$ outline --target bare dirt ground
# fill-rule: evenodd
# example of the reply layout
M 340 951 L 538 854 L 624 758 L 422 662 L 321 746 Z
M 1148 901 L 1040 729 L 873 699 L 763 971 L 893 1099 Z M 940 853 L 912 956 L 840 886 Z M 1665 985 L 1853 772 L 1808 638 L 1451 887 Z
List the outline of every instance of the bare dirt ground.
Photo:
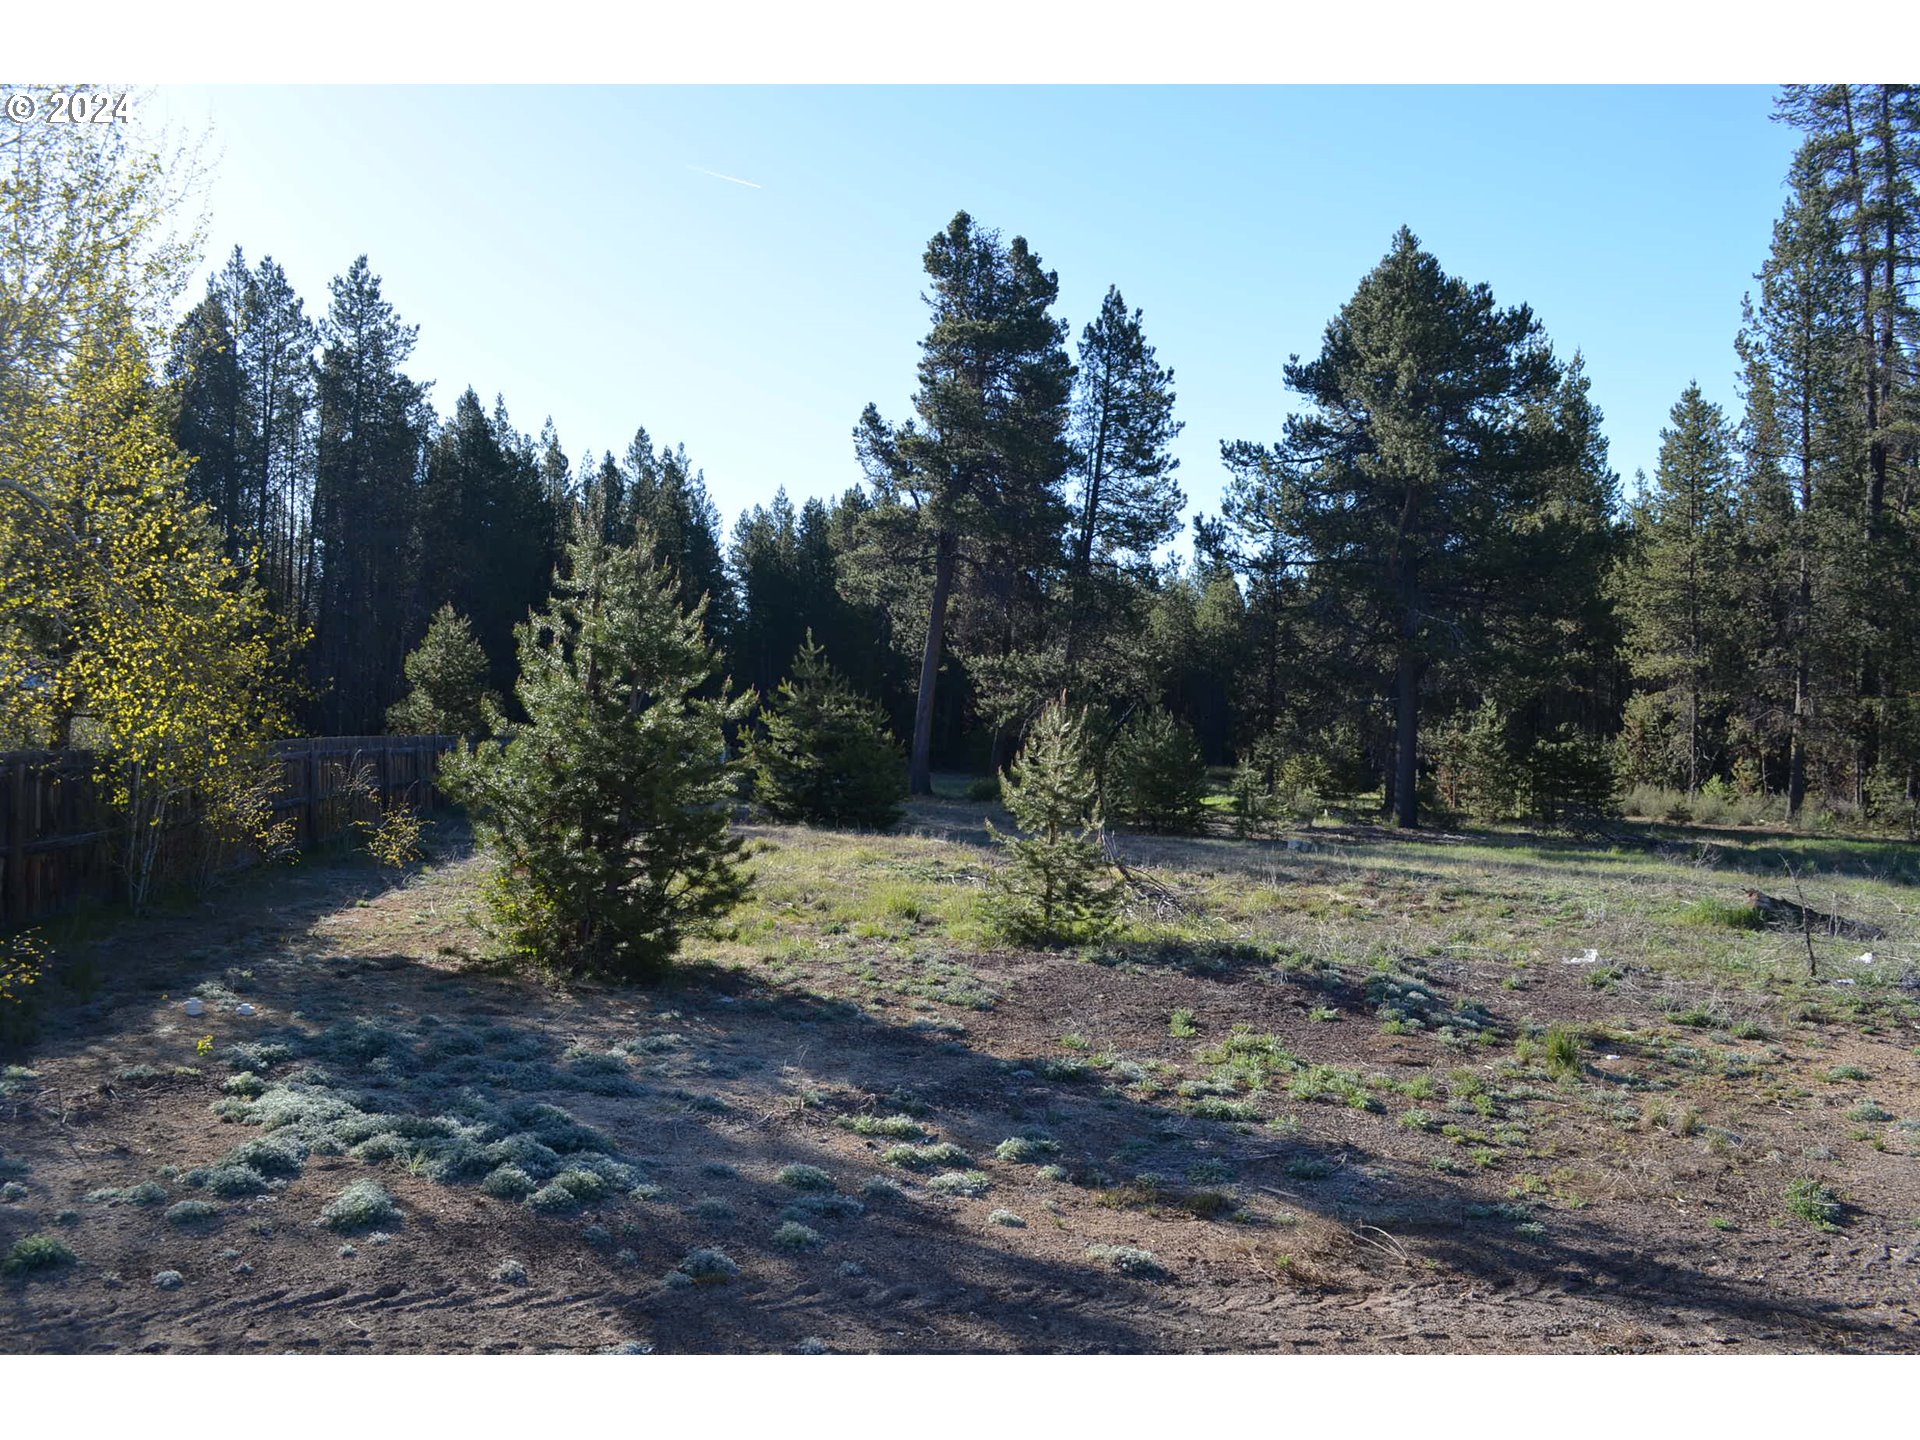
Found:
M 1747 879 L 1675 861 L 1320 834 L 1312 847 L 1140 840 L 1133 856 L 1171 897 L 1105 949 L 1053 954 L 995 949 L 971 919 L 984 866 L 976 808 L 917 811 L 918 834 L 888 839 L 762 827 L 754 908 L 657 988 L 559 987 L 486 971 L 470 913 L 476 867 L 459 833 L 441 835 L 436 861 L 395 883 L 355 857 L 322 858 L 65 947 L 66 998 L 6 1074 L 0 1101 L 0 1253 L 32 1234 L 56 1237 L 74 1260 L 0 1279 L 0 1352 L 781 1352 L 1349 1352 L 1914 1351 L 1920 1332 L 1920 1110 L 1911 987 L 1793 980 L 1793 937 L 1675 928 L 1671 912 L 1691 894 L 1737 894 Z M 1833 901 L 1890 922 L 1876 977 L 1913 946 L 1910 878 L 1833 880 Z M 318 1223 L 338 1191 L 371 1178 L 397 1209 L 358 1225 Z M 1555 1028 L 1577 1038 L 1573 1068 L 1551 1066 L 1544 1037 Z M 1795 1181 L 1832 1206 L 1796 1214 Z

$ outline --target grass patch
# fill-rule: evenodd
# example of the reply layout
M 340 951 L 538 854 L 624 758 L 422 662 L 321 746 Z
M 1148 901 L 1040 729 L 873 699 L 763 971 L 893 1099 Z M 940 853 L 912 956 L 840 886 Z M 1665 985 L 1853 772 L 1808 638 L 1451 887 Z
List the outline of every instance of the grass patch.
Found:
M 32 1275 L 77 1264 L 73 1251 L 57 1237 L 45 1234 L 34 1234 L 22 1238 L 13 1245 L 0 1265 L 0 1272 L 10 1276 Z
M 1557 1079 L 1574 1079 L 1582 1073 L 1581 1050 L 1579 1036 L 1568 1027 L 1554 1026 L 1546 1034 L 1543 1051 L 1543 1062 L 1549 1075 Z
M 1793 1181 L 1786 1187 L 1785 1202 L 1789 1213 L 1808 1222 L 1823 1231 L 1836 1231 L 1844 1213 L 1844 1205 L 1834 1191 L 1822 1181 L 1813 1177 L 1803 1177 Z
M 1743 931 L 1758 931 L 1765 928 L 1765 915 L 1756 907 L 1743 902 L 1732 902 L 1716 897 L 1703 897 L 1682 909 L 1677 917 L 1681 926 L 1715 928 Z

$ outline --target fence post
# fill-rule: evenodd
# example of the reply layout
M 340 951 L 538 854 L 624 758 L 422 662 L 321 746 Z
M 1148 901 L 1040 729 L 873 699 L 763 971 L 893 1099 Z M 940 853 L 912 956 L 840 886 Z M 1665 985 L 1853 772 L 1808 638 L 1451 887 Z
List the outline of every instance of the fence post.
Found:
M 317 845 L 320 839 L 321 798 L 320 793 L 320 763 L 316 740 L 308 739 L 306 743 L 306 798 L 307 842 L 309 846 Z
M 26 920 L 27 898 L 25 866 L 28 840 L 26 805 L 26 761 L 18 757 L 8 765 L 7 786 L 9 805 L 8 848 L 6 852 L 4 895 L 0 895 L 0 915 L 15 924 Z

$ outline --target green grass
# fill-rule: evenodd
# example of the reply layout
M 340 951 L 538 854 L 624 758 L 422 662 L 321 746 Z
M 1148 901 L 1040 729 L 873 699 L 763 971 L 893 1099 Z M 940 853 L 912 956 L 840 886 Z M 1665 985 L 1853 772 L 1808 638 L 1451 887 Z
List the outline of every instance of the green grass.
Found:
M 1824 1181 L 1811 1177 L 1803 1177 L 1792 1182 L 1786 1187 L 1785 1200 L 1789 1213 L 1808 1222 L 1824 1232 L 1837 1230 L 1845 1208 L 1835 1192 Z
M 43 1233 L 26 1236 L 15 1242 L 0 1265 L 0 1272 L 10 1276 L 28 1276 L 77 1264 L 74 1252 L 57 1237 Z
M 1568 1027 L 1554 1026 L 1547 1032 L 1543 1049 L 1543 1062 L 1549 1075 L 1557 1079 L 1577 1079 L 1582 1072 L 1580 1037 Z
M 1743 902 L 1731 902 L 1715 897 L 1703 897 L 1682 909 L 1678 915 L 1679 923 L 1686 926 L 1748 931 L 1758 931 L 1765 929 L 1765 916 L 1758 908 Z

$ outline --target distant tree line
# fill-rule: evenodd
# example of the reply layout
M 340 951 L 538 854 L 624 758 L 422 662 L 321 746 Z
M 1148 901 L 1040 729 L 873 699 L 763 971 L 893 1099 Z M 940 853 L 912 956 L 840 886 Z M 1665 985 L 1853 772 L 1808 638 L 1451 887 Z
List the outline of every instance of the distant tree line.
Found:
M 1624 788 L 1776 797 L 1789 815 L 1815 805 L 1911 816 L 1920 781 L 1920 321 L 1920 105 L 1911 86 L 1789 86 L 1777 111 L 1802 137 L 1735 347 L 1742 406 L 1730 417 L 1690 385 L 1675 404 L 1655 472 L 1623 497 L 1580 355 L 1558 355 L 1531 311 L 1446 272 L 1406 229 L 1324 329 L 1317 352 L 1286 365 L 1293 406 L 1277 440 L 1222 442 L 1228 481 L 1218 513 L 1195 515 L 1185 557 L 1173 377 L 1117 286 L 1077 335 L 1057 312 L 1058 280 L 1029 245 L 958 213 L 924 252 L 929 312 L 909 415 L 862 411 L 851 436 L 860 482 L 832 501 L 774 496 L 725 529 L 692 459 L 639 429 L 623 454 L 570 460 L 550 422 L 531 436 L 469 388 L 443 420 L 405 368 L 415 341 L 363 257 L 332 283 L 324 315 L 311 317 L 277 265 L 233 255 L 173 337 L 166 386 L 191 489 L 300 645 L 301 724 L 340 733 L 418 722 L 405 663 L 446 605 L 486 662 L 475 684 L 515 705 L 515 624 L 544 603 L 570 543 L 589 533 L 615 548 L 646 534 L 737 690 L 774 697 L 802 651 L 884 715 L 903 746 L 912 790 L 927 792 L 936 766 L 997 773 L 1050 700 L 1071 701 L 1099 766 L 1140 772 L 1142 745 L 1238 768 L 1233 791 L 1247 816 L 1299 809 L 1314 790 L 1368 794 L 1403 824 L 1438 809 L 1501 819 L 1599 807 Z

